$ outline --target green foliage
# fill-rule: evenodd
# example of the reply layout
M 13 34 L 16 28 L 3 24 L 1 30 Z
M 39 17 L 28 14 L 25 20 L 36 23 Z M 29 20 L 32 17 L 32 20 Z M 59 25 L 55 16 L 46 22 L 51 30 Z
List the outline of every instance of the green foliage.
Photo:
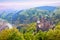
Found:
M 0 40 L 24 40 L 23 35 L 24 34 L 22 34 L 15 28 L 11 29 L 6 29 L 0 32 Z
M 46 38 L 45 39 L 46 35 L 46 32 L 38 31 L 40 32 L 36 33 L 35 38 L 35 40 L 45 40 Z
M 46 40 L 60 40 L 60 31 L 58 30 L 49 30 L 46 35 Z
M 34 35 L 29 33 L 25 33 L 24 36 L 25 40 L 34 40 Z
M 1 31 L 0 34 L 0 40 L 60 40 L 60 23 L 56 24 L 56 27 L 53 29 L 48 30 L 50 31 L 44 31 L 44 32 L 40 30 L 38 33 L 35 33 L 34 30 L 36 30 L 36 26 L 35 28 L 36 24 L 37 23 L 32 23 L 29 25 L 28 26 L 25 33 L 20 33 L 16 28 L 10 29 L 6 29 Z
M 26 32 L 29 33 L 34 33 L 36 29 L 36 23 L 31 23 L 31 25 L 30 23 L 26 29 Z
M 60 31 L 60 21 L 58 24 L 57 22 L 55 29 L 59 29 Z

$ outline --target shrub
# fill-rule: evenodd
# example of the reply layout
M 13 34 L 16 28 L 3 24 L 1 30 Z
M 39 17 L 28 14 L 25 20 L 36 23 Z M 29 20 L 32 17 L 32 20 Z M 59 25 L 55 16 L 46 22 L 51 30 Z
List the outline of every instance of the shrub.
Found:
M 45 40 L 46 34 L 46 32 L 38 31 L 40 32 L 36 33 L 35 38 L 35 40 Z
M 34 35 L 29 33 L 25 33 L 24 36 L 25 40 L 34 40 Z
M 46 40 L 60 40 L 60 30 L 49 30 L 46 35 Z
M 11 29 L 6 29 L 0 32 L 0 40 L 24 40 L 23 35 L 24 34 L 22 34 L 15 28 Z
M 28 25 L 26 29 L 26 32 L 31 33 L 31 34 L 35 32 L 36 28 L 36 23 L 32 23 Z
M 55 29 L 56 29 L 60 30 L 60 22 L 56 24 Z
M 0 40 L 60 40 L 60 23 L 56 24 L 56 26 L 53 30 L 51 29 L 48 31 L 43 31 L 45 32 L 41 31 L 38 31 L 40 32 L 36 33 L 33 31 L 37 29 L 36 28 L 35 25 L 37 24 L 33 23 L 31 24 L 26 28 L 26 32 L 25 33 L 21 33 L 15 28 L 2 30 L 0 33 Z M 32 26 L 31 27 L 31 25 L 32 25 Z

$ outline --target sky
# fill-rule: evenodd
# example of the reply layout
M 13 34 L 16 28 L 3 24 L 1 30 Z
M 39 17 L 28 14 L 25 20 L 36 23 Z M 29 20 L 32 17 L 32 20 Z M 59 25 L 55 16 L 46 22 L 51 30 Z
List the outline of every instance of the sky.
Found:
M 0 2 L 22 2 L 25 1 L 23 2 L 30 1 L 60 1 L 58 0 L 0 0 Z
M 21 9 L 27 9 L 36 7 L 43 6 L 60 6 L 60 0 L 0 0 L 0 9 L 18 9 L 16 10 Z

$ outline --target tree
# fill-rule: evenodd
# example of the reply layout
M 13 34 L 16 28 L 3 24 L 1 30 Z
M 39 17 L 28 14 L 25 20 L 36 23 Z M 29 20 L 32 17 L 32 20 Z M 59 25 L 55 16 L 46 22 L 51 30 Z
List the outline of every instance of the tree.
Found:
M 0 34 L 0 40 L 24 40 L 23 35 L 24 34 L 22 34 L 15 28 L 11 29 L 6 29 L 1 31 Z

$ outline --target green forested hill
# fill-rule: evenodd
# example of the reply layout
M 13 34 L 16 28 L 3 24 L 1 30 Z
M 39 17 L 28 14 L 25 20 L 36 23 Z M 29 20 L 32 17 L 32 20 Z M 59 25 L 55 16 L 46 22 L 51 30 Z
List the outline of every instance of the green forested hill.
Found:
M 41 16 L 49 17 L 53 18 L 53 17 L 57 18 L 57 16 L 59 20 L 60 17 L 58 17 L 59 13 L 60 12 L 58 7 L 47 6 L 43 6 L 41 7 L 37 7 L 24 10 L 20 10 L 12 11 L 12 9 L 9 13 L 9 11 L 5 12 L 5 11 L 0 13 L 0 18 L 6 19 L 8 22 L 15 24 L 16 21 L 18 21 L 17 24 L 21 23 L 25 23 L 26 24 L 27 23 L 36 22 L 38 18 L 39 20 Z M 58 14 L 57 15 L 57 13 L 58 13 Z

